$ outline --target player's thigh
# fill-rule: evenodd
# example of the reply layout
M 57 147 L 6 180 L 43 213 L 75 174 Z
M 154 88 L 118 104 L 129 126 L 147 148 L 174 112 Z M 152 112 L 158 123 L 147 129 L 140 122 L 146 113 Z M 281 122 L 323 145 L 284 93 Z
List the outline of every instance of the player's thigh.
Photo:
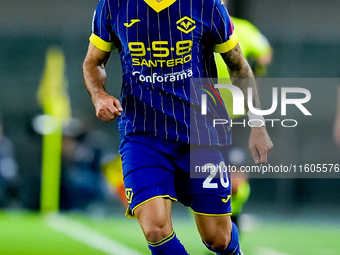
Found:
M 191 195 L 191 207 L 195 214 L 207 216 L 231 216 L 231 206 L 230 202 L 231 194 L 231 190 L 230 175 L 227 167 L 229 163 L 227 155 L 227 149 L 224 147 L 209 147 L 199 147 L 191 152 L 191 161 L 194 162 L 195 166 L 191 166 L 191 169 L 195 169 L 195 173 L 190 173 L 190 189 L 188 191 Z
M 198 166 L 211 166 L 211 168 L 202 169 L 202 172 L 190 179 L 190 185 L 192 197 L 191 207 L 195 214 L 195 218 L 198 230 L 202 238 L 208 245 L 212 245 L 218 247 L 224 247 L 224 245 L 229 243 L 232 226 L 230 217 L 231 215 L 231 205 L 230 201 L 231 195 L 230 175 L 225 166 L 229 165 L 227 154 L 227 149 L 224 147 L 205 147 L 196 149 L 191 158 L 194 159 Z
M 171 214 L 172 200 L 160 197 L 159 198 L 155 198 L 148 201 L 142 205 L 137 208 L 136 207 L 135 213 L 136 217 L 141 221 L 154 221 L 159 218 L 162 219 L 162 218 L 168 220 L 170 219 Z
M 171 234 L 172 229 L 171 218 L 171 209 L 172 201 L 176 201 L 176 195 L 173 180 L 173 174 L 172 172 L 162 168 L 150 167 L 152 168 L 140 168 L 132 171 L 124 177 L 124 180 L 129 204 L 127 212 L 127 216 L 136 216 L 147 240 L 153 242 L 158 241 Z
M 122 158 L 124 182 L 128 202 L 127 217 L 137 217 L 145 235 L 148 241 L 157 241 L 169 235 L 172 231 L 171 218 L 171 206 L 172 202 L 177 200 L 174 184 L 174 173 L 171 162 L 163 151 L 167 145 L 153 137 L 146 135 L 134 135 L 125 138 L 120 147 L 120 151 Z
M 172 230 L 171 214 L 171 210 L 172 202 L 170 199 L 160 198 L 155 198 L 147 202 L 135 209 L 135 214 L 144 233 L 149 241 L 149 239 L 155 239 L 155 242 L 161 238 L 170 234 Z
M 174 171 L 171 163 L 164 153 L 161 150 L 163 144 L 154 137 L 140 134 L 138 135 L 133 135 L 122 138 L 124 139 L 120 147 L 120 151 L 122 158 L 123 172 L 125 189 L 128 202 L 128 207 L 127 216 L 134 216 L 134 211 L 139 207 L 156 198 L 168 198 L 176 202 L 177 198 L 174 186 Z
M 231 221 L 230 216 L 226 215 L 222 216 L 214 216 L 195 214 L 195 219 L 198 231 L 201 237 L 206 244 L 210 245 L 218 243 L 224 244 L 228 244 L 230 241 L 230 234 L 232 229 L 232 225 Z

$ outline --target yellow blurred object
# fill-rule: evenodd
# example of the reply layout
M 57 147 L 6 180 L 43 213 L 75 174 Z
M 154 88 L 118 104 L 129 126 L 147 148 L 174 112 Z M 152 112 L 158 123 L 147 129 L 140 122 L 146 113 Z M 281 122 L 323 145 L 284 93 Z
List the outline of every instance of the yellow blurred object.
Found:
M 238 188 L 236 193 L 234 194 L 232 194 L 231 200 L 231 204 L 233 216 L 237 216 L 242 210 L 245 203 L 248 199 L 250 195 L 250 186 L 247 180 L 238 185 Z
M 50 117 L 43 125 L 47 127 L 52 125 L 54 127 L 49 132 L 43 135 L 42 154 L 42 178 L 40 202 L 40 208 L 42 212 L 59 211 L 59 198 L 60 180 L 61 162 L 62 134 L 63 126 L 67 124 L 71 115 L 71 111 L 69 99 L 67 92 L 67 80 L 65 77 L 65 58 L 61 49 L 57 47 L 50 47 L 47 52 L 44 73 L 38 91 L 38 100 L 43 109 L 44 113 Z
M 122 163 L 121 158 L 118 154 L 112 161 L 111 161 L 103 165 L 102 170 L 109 183 L 114 187 L 118 186 L 123 183 Z
M 122 163 L 120 155 L 117 155 L 113 160 L 107 163 L 102 166 L 102 170 L 108 182 L 111 187 L 116 193 L 123 205 L 127 206 L 128 204 L 125 192 L 124 184 L 123 180 L 123 176 Z
M 56 118 L 60 118 L 66 123 L 71 115 L 71 110 L 69 98 L 67 91 L 67 80 L 65 76 L 65 58 L 63 53 L 61 49 L 57 47 L 52 47 L 47 50 L 45 68 L 38 92 L 38 100 L 44 111 L 44 113 L 52 116 Z

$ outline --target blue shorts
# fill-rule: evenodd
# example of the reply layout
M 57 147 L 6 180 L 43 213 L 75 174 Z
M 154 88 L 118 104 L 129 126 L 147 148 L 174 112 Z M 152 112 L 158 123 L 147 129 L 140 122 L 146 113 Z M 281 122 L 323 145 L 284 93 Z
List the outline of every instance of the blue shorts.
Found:
M 215 216 L 220 215 L 231 215 L 231 209 L 230 200 L 231 190 L 229 173 L 225 172 L 217 172 L 213 175 L 208 171 L 204 172 L 204 166 L 208 164 L 219 165 L 224 164 L 229 165 L 227 157 L 227 147 L 215 146 L 196 146 L 154 137 L 152 134 L 133 134 L 122 137 L 120 148 L 120 153 L 122 157 L 124 181 L 126 194 L 129 205 L 127 212 L 128 217 L 134 215 L 134 210 L 139 206 L 154 198 L 161 197 L 170 199 L 174 201 L 179 201 L 186 206 L 190 206 L 194 212 L 198 214 Z M 189 171 L 196 171 L 200 170 L 199 178 L 193 178 Z

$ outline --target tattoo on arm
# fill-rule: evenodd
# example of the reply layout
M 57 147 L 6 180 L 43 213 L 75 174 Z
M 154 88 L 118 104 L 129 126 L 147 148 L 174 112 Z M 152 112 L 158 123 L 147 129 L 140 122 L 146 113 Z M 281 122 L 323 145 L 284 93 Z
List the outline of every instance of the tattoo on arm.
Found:
M 239 87 L 242 91 L 244 95 L 245 99 L 244 104 L 247 112 L 248 110 L 248 105 L 247 101 L 248 95 L 248 87 L 252 87 L 253 97 L 252 103 L 254 107 L 260 108 L 260 104 L 257 86 L 255 82 L 254 76 L 252 71 L 247 61 L 244 57 L 240 48 L 238 43 L 233 49 L 225 53 L 220 54 L 228 67 L 229 72 L 231 80 L 234 85 Z

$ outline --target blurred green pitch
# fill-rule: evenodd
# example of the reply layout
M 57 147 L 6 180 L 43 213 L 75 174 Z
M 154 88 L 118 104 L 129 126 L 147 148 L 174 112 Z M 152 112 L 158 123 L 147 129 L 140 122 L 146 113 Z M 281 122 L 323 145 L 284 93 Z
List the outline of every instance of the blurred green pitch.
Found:
M 94 240 L 80 241 L 66 233 L 71 229 L 72 224 L 66 223 L 66 232 L 56 230 L 52 225 L 62 226 L 58 219 L 60 217 L 81 226 L 114 242 L 134 250 L 139 254 L 149 254 L 143 235 L 136 221 L 122 217 L 116 218 L 92 218 L 80 215 L 64 214 L 55 215 L 57 217 L 37 213 L 2 211 L 0 215 L 0 254 L 7 255 L 60 255 L 65 254 L 78 255 L 85 255 L 90 254 L 95 255 L 110 254 L 88 244 Z M 275 223 L 261 223 L 252 230 L 242 232 L 241 242 L 243 251 L 247 255 L 312 255 L 316 254 L 327 255 L 335 255 L 340 254 L 339 238 L 340 234 L 339 226 L 315 226 L 311 224 Z M 204 255 L 208 254 L 202 244 L 193 223 L 190 219 L 174 220 L 174 227 L 178 236 L 191 255 Z M 112 254 L 127 255 L 116 250 Z M 51 220 L 56 219 L 56 223 L 51 225 Z M 79 231 L 79 235 L 84 235 L 83 231 Z

